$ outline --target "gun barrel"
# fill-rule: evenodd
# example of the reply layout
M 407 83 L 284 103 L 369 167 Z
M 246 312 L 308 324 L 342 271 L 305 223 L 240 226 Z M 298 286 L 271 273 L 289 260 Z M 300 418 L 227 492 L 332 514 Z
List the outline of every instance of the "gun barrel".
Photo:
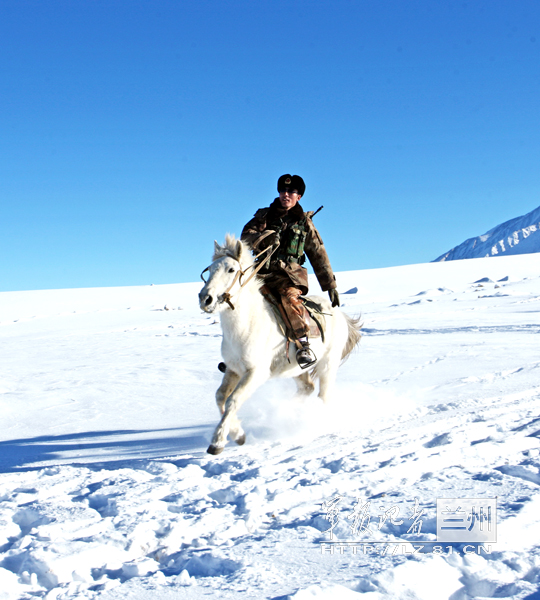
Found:
M 323 205 L 322 205 L 313 213 L 311 218 L 313 218 L 319 211 L 323 209 Z

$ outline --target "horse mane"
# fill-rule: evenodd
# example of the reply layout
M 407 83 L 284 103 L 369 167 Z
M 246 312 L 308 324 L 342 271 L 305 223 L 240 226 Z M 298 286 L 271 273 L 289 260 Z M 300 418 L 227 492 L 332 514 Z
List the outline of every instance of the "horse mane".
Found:
M 227 256 L 239 261 L 243 269 L 253 265 L 254 261 L 250 246 L 245 242 L 240 239 L 237 239 L 234 234 L 227 233 L 225 237 L 225 242 L 223 246 L 220 246 L 216 241 L 214 244 L 214 253 L 212 257 L 212 261 Z

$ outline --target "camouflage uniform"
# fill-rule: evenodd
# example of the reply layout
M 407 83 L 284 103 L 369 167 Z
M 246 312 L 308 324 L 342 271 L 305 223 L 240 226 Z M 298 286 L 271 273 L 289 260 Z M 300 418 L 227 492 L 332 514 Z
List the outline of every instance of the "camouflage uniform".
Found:
M 308 271 L 302 266 L 305 256 L 291 256 L 289 250 L 291 237 L 300 225 L 304 237 L 303 250 L 309 259 L 322 290 L 327 291 L 336 288 L 336 283 L 329 259 L 321 238 L 311 219 L 312 213 L 304 213 L 299 203 L 289 210 L 283 209 L 278 197 L 268 208 L 259 209 L 243 229 L 241 239 L 255 248 L 257 253 L 275 242 L 275 236 L 271 235 L 257 243 L 260 238 L 270 230 L 280 231 L 280 245 L 270 260 L 259 272 L 259 276 L 263 278 L 268 288 L 279 293 L 284 308 L 295 334 L 298 338 L 307 335 L 308 330 L 306 310 L 299 296 L 308 294 Z

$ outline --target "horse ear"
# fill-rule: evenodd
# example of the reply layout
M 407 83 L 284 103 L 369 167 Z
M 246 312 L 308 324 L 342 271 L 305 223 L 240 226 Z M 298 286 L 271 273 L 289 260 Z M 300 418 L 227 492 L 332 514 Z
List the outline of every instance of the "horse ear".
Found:
M 217 253 L 222 249 L 221 247 L 215 239 L 214 241 L 214 252 Z
M 236 249 L 236 256 L 237 260 L 239 260 L 241 256 L 242 252 L 242 243 L 239 239 L 237 242 Z

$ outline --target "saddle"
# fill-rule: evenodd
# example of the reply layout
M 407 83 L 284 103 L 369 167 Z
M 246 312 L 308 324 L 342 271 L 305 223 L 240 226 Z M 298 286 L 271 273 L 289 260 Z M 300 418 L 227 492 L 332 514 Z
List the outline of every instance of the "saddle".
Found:
M 324 343 L 326 324 L 325 314 L 321 305 L 313 297 L 301 296 L 302 301 L 306 309 L 308 316 L 308 323 L 309 328 L 308 337 L 310 339 L 321 337 Z M 296 343 L 296 338 L 294 334 L 288 318 L 282 305 L 279 296 L 273 293 L 267 286 L 262 286 L 261 292 L 266 300 L 270 303 L 284 336 L 290 342 Z

